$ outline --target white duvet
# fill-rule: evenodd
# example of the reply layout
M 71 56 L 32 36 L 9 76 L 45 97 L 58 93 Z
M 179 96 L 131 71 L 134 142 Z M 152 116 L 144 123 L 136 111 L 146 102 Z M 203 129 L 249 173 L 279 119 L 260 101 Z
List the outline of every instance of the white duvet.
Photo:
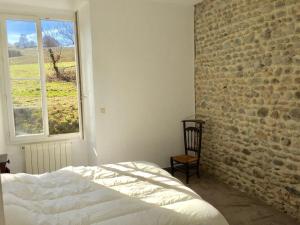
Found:
M 195 193 L 165 171 L 152 164 L 140 162 L 127 162 L 129 163 L 109 164 L 97 167 L 68 167 L 55 172 L 41 175 L 18 174 L 14 175 L 2 175 L 4 206 L 6 225 L 86 225 L 91 224 L 96 225 L 228 225 L 223 216 L 212 206 L 203 200 Z

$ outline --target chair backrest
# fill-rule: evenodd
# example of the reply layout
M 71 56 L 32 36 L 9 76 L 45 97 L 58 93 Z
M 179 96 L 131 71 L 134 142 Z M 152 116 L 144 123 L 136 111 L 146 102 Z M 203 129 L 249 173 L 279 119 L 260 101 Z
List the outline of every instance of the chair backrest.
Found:
M 194 152 L 195 155 L 199 158 L 201 153 L 202 133 L 202 126 L 204 123 L 203 121 L 199 120 L 185 120 L 181 122 L 183 122 L 184 138 L 185 152 L 186 156 L 189 152 Z M 192 123 L 192 125 L 187 125 L 188 123 Z

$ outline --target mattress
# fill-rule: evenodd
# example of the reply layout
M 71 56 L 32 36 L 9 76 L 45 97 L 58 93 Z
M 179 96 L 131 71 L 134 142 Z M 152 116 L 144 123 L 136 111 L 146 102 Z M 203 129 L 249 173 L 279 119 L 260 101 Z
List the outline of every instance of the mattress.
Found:
M 69 167 L 50 173 L 39 175 L 17 174 L 2 174 L 2 179 L 5 217 L 7 225 L 127 225 L 228 225 L 223 216 L 212 206 L 194 192 L 168 173 L 154 164 L 142 162 L 126 162 L 115 164 L 108 164 L 96 167 Z

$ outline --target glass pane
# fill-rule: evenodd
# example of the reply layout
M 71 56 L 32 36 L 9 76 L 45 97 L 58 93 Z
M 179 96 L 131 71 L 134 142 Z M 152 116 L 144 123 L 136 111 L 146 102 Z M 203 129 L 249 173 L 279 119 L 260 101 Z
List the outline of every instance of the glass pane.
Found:
M 40 81 L 32 80 L 12 80 L 11 84 L 12 88 L 12 96 L 14 112 L 15 131 L 17 136 L 23 135 L 36 134 L 42 134 L 43 132 L 42 110 L 41 107 L 41 86 Z
M 23 107 L 21 108 L 28 107 L 41 107 L 41 86 L 40 81 L 34 80 L 12 80 L 11 84 L 12 86 L 12 92 L 13 104 L 14 108 L 18 108 Z
M 9 66 L 10 74 L 11 78 L 34 78 L 39 79 L 40 74 L 39 73 L 38 57 L 37 40 L 36 23 L 33 21 L 9 20 L 6 21 L 7 30 L 8 48 L 9 62 Z
M 79 132 L 78 101 L 78 95 L 76 75 L 75 45 L 74 32 L 74 23 L 70 21 L 41 20 L 42 31 L 43 39 L 45 68 L 46 72 L 47 84 L 48 117 L 49 119 L 49 131 L 51 135 L 67 133 L 74 133 Z
M 41 108 L 40 108 L 15 108 L 14 111 L 15 124 L 15 128 L 16 136 L 26 135 L 33 134 L 42 134 L 43 132 L 42 110 Z

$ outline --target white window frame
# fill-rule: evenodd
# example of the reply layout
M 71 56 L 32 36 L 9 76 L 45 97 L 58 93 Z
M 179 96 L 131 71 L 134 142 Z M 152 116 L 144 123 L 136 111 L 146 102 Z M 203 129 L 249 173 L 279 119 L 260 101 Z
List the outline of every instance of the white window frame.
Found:
M 3 104 L 4 112 L 8 119 L 5 125 L 8 131 L 8 141 L 13 144 L 18 144 L 38 142 L 62 140 L 79 139 L 83 139 L 82 99 L 81 94 L 80 64 L 79 60 L 78 41 L 78 26 L 75 13 L 72 17 L 71 15 L 50 17 L 34 16 L 8 14 L 0 14 L 0 57 L 2 53 L 0 65 L 3 69 L 1 79 L 4 85 L 2 94 L 4 98 Z M 76 75 L 78 106 L 79 132 L 75 133 L 52 135 L 49 134 L 49 130 L 46 88 L 46 77 L 44 63 L 44 56 L 41 27 L 41 20 L 48 20 L 46 19 L 61 21 L 72 21 L 74 24 L 75 55 L 76 65 Z M 11 91 L 11 79 L 9 69 L 8 47 L 6 22 L 9 19 L 13 20 L 32 21 L 36 22 L 37 42 L 37 51 L 38 57 L 41 87 L 41 96 L 43 123 L 43 129 L 44 133 L 40 134 L 32 134 L 21 136 L 16 136 L 15 132 L 14 115 Z

